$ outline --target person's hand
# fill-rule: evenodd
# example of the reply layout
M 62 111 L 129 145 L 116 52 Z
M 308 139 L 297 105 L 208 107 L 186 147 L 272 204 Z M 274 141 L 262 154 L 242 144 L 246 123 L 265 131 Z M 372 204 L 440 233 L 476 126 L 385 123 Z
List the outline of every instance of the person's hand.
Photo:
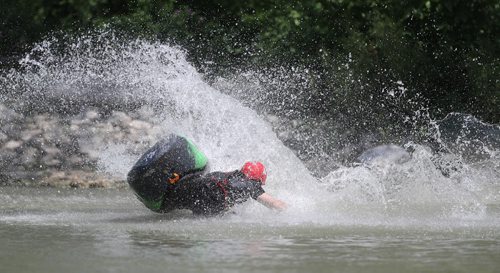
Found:
M 274 208 L 279 210 L 282 211 L 288 208 L 288 204 L 281 200 L 277 199 L 275 199 L 275 201 Z
M 258 202 L 264 205 L 269 208 L 274 209 L 281 211 L 287 209 L 288 205 L 284 202 L 281 200 L 277 199 L 266 193 L 262 193 L 257 199 Z

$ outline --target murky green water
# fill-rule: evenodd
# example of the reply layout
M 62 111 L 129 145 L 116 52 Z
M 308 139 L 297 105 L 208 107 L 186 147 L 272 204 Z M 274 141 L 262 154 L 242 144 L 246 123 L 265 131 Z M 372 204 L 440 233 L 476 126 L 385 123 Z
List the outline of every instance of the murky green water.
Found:
M 411 224 L 403 225 L 337 224 L 277 218 L 246 219 L 233 215 L 216 218 L 195 218 L 184 212 L 166 215 L 152 214 L 141 206 L 128 190 L 71 190 L 16 188 L 0 188 L 0 272 L 288 272 L 497 272 L 500 267 L 500 231 L 497 224 L 457 223 L 439 226 Z M 492 210 L 495 214 L 498 220 L 498 210 Z

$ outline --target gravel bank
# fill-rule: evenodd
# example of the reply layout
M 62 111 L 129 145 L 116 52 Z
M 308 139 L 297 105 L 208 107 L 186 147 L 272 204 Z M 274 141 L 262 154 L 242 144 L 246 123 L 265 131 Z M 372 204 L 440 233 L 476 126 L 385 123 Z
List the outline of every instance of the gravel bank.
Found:
M 101 150 L 111 144 L 126 143 L 131 152 L 139 154 L 157 141 L 160 131 L 151 120 L 144 118 L 140 111 L 129 113 L 114 111 L 103 113 L 95 109 L 89 109 L 76 115 L 68 116 L 46 113 L 26 114 L 16 112 L 4 104 L 0 104 L 0 185 L 17 185 L 71 187 L 87 188 L 92 187 L 125 187 L 124 178 L 105 172 L 99 165 L 99 154 Z

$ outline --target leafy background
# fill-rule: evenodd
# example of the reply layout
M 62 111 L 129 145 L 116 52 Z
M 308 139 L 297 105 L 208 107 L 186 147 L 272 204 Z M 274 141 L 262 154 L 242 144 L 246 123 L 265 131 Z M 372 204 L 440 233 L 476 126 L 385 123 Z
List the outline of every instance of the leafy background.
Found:
M 440 118 L 452 111 L 473 114 L 485 121 L 496 123 L 500 122 L 500 3 L 496 0 L 430 0 L 426 1 L 356 0 L 262 1 L 253 0 L 241 1 L 103 0 L 3 0 L 0 12 L 0 59 L 2 68 L 14 67 L 18 58 L 36 42 L 59 33 L 77 33 L 90 29 L 110 27 L 121 31 L 130 37 L 143 37 L 178 44 L 186 50 L 192 63 L 209 78 L 249 67 L 267 68 L 281 66 L 305 67 L 313 74 L 322 78 L 306 90 L 315 98 L 315 104 L 308 107 L 318 114 L 332 115 L 356 111 L 351 105 L 370 104 L 371 114 L 385 115 L 386 111 L 378 111 L 376 104 L 380 104 L 389 89 L 404 86 L 407 96 L 423 101 L 433 117 Z M 397 107 L 405 111 L 407 101 L 402 101 Z M 361 116 L 367 107 L 358 107 Z

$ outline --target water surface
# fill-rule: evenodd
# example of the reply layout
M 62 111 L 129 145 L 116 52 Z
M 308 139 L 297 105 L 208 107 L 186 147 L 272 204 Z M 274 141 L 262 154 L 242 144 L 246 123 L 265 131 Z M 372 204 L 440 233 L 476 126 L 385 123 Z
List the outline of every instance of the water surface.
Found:
M 42 188 L 19 188 L 5 187 L 0 189 L 0 258 L 1 272 L 496 272 L 500 266 L 500 238 L 497 220 L 499 215 L 498 207 L 490 206 L 487 211 L 491 217 L 488 221 L 464 220 L 439 225 L 422 223 L 397 224 L 343 223 L 336 224 L 332 221 L 295 221 L 288 215 L 273 214 L 245 218 L 237 213 L 214 218 L 197 218 L 184 211 L 163 215 L 151 213 L 136 201 L 129 190 L 81 190 Z

